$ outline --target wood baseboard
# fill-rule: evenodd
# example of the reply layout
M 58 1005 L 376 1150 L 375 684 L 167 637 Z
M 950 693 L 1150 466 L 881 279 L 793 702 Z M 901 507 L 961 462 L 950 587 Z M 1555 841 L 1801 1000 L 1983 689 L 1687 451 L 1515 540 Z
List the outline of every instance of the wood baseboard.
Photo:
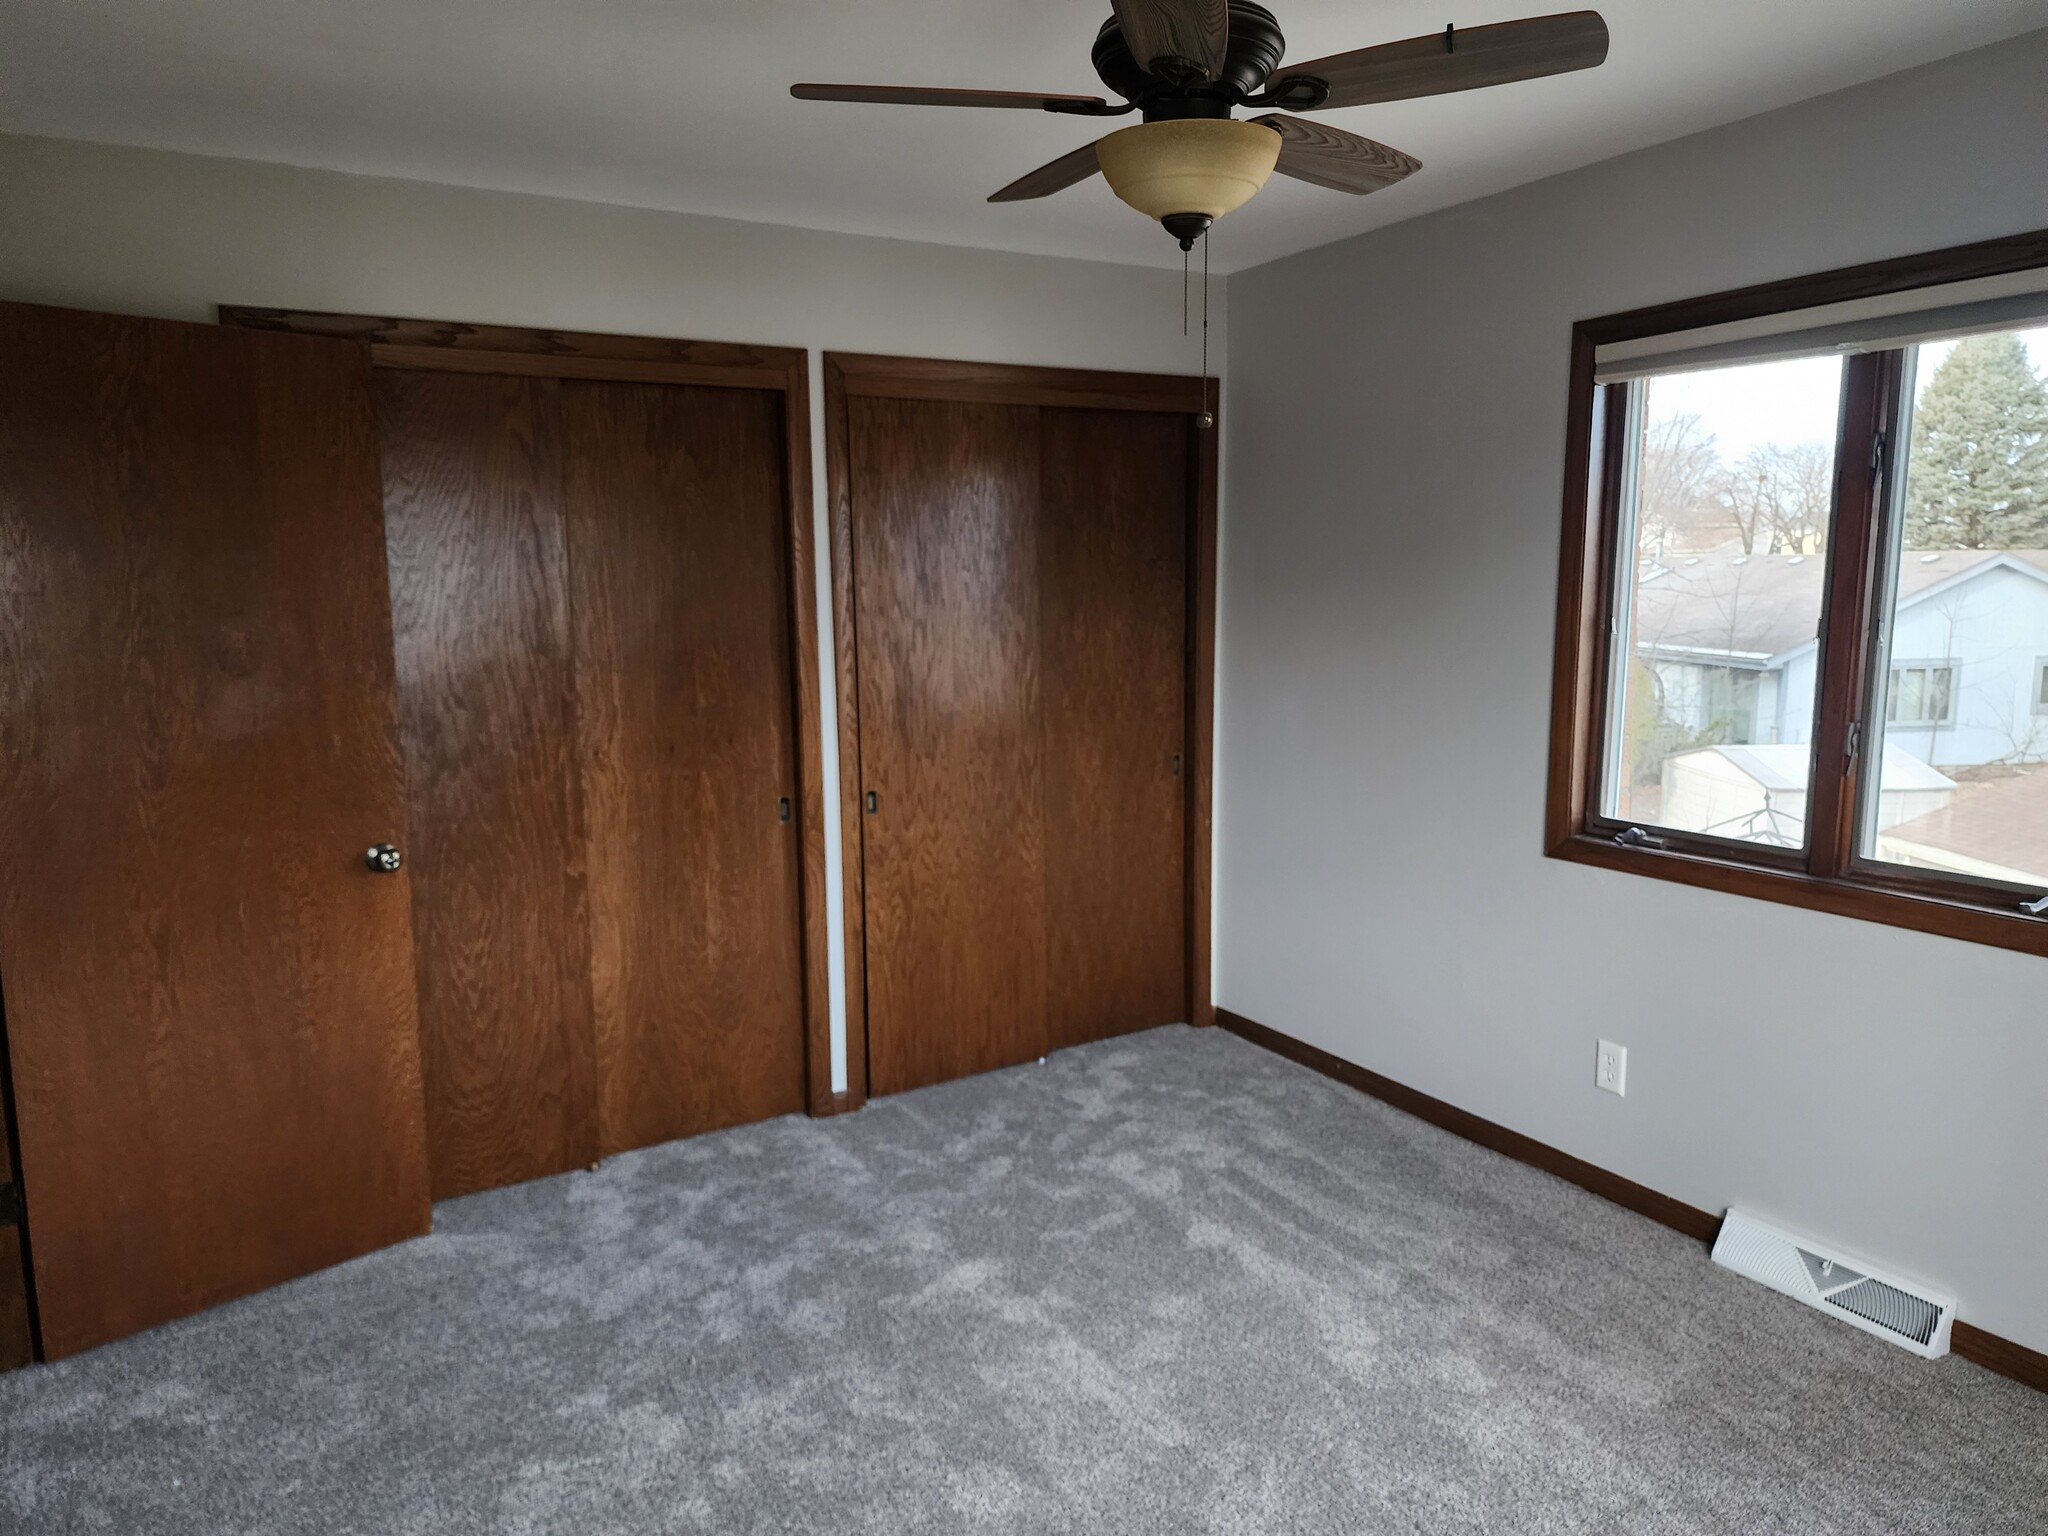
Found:
M 1218 1006 L 1214 1022 L 1246 1040 L 1468 1140 L 1560 1178 L 1703 1243 L 1711 1243 L 1718 1232 L 1721 1218 L 1287 1035 Z M 2048 1356 L 1959 1320 L 1953 1324 L 1951 1347 L 1954 1354 L 2039 1391 L 2048 1392 Z

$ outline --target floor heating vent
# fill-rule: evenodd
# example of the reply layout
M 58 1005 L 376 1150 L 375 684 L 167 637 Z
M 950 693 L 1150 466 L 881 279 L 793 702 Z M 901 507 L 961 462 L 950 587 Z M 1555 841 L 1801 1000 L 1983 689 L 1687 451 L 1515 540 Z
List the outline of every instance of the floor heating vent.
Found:
M 1949 1353 L 1954 1299 L 1883 1273 L 1870 1264 L 1829 1250 L 1731 1208 L 1722 1225 L 1711 1255 L 1715 1262 L 1928 1358 Z

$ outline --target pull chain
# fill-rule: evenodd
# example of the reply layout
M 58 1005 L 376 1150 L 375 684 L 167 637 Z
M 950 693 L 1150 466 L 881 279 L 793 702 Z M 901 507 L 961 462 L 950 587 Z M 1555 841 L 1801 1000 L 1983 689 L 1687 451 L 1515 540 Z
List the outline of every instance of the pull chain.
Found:
M 1202 239 L 1204 257 L 1202 299 L 1202 340 L 1201 391 L 1203 408 L 1198 419 L 1198 426 L 1205 431 L 1214 427 L 1215 417 L 1210 401 L 1208 353 L 1209 347 L 1209 254 L 1208 235 L 1205 230 Z
M 1189 250 L 1183 246 L 1183 337 L 1189 334 L 1189 288 L 1190 284 L 1189 263 Z

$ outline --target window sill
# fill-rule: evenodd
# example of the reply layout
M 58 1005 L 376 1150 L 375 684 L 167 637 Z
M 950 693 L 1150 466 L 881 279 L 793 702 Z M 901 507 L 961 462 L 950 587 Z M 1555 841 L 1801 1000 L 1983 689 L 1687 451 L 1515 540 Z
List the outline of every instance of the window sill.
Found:
M 2048 919 L 2027 916 L 2009 907 L 1901 891 L 1859 876 L 1833 878 L 1671 849 L 1618 845 L 1610 837 L 1578 832 L 1550 845 L 1550 857 L 1937 935 L 2048 957 Z

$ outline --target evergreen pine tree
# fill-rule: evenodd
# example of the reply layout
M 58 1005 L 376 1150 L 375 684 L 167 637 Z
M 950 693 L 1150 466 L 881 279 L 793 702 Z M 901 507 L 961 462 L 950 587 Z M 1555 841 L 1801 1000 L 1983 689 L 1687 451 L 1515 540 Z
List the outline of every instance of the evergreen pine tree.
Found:
M 2010 332 L 1965 339 L 1941 362 L 1918 401 L 1913 424 L 1907 500 L 1906 547 L 1916 549 L 1989 549 L 2048 548 L 2048 386 L 2033 374 L 2020 337 Z

